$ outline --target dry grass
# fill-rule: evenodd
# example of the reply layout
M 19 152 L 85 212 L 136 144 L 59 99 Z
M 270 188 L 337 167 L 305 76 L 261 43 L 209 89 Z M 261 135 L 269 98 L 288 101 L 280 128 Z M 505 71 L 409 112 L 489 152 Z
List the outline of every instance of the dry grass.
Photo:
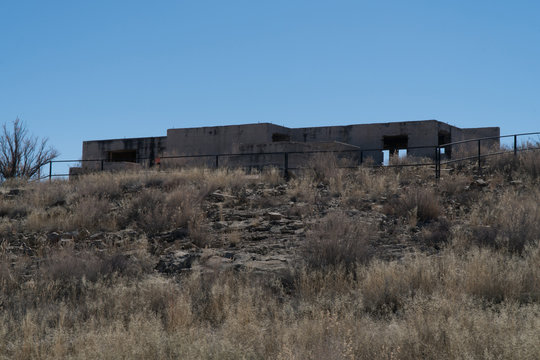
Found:
M 519 253 L 523 251 L 527 245 L 537 243 L 540 238 L 540 193 L 537 189 L 527 192 L 527 194 L 521 194 L 511 189 L 505 191 L 495 198 L 491 197 L 486 197 L 475 206 L 471 215 L 472 223 L 472 232 L 471 241 L 480 245 L 484 245 Z
M 537 151 L 527 151 L 520 153 L 519 158 L 519 162 L 520 166 L 519 169 L 531 177 L 531 178 L 536 179 L 540 178 L 540 152 L 536 150 Z M 540 149 L 540 142 L 536 142 L 530 146 L 536 149 Z
M 385 211 L 389 214 L 408 218 L 412 225 L 416 225 L 416 221 L 427 222 L 435 220 L 441 215 L 441 207 L 439 203 L 438 195 L 431 189 L 413 187 L 406 190 L 399 198 L 395 199 L 388 204 Z
M 225 273 L 209 276 L 194 274 L 178 282 L 153 275 L 144 275 L 140 280 L 125 272 L 106 278 L 100 265 L 87 259 L 84 265 L 65 261 L 75 275 L 65 275 L 65 271 L 55 271 L 53 276 L 45 274 L 16 286 L 2 282 L 4 312 L 1 317 L 0 348 L 5 357 L 26 358 L 31 357 L 50 358 L 67 357 L 116 358 L 125 356 L 140 358 L 298 358 L 361 359 L 384 358 L 410 359 L 425 358 L 460 358 L 466 354 L 470 357 L 535 358 L 540 355 L 537 330 L 540 325 L 539 291 L 540 287 L 540 249 L 533 248 L 520 258 L 511 258 L 491 250 L 474 251 L 463 257 L 446 251 L 438 257 L 417 256 L 402 262 L 376 262 L 359 267 L 353 274 L 337 267 L 327 270 L 300 270 L 293 274 L 293 289 L 288 291 L 270 279 L 260 281 L 245 273 Z M 85 281 L 89 273 L 98 276 Z
M 199 272 L 169 278 L 153 271 L 157 258 L 150 250 L 154 234 L 177 227 L 187 228 L 192 242 L 203 248 L 208 245 L 206 196 L 217 189 L 240 198 L 246 187 L 257 188 L 262 180 L 276 187 L 285 185 L 274 173 L 246 174 L 240 171 L 197 169 L 166 173 L 91 175 L 72 182 L 26 185 L 22 194 L 1 199 L 0 252 L 0 358 L 56 358 L 323 359 L 442 359 L 469 358 L 540 359 L 540 209 L 540 195 L 534 166 L 524 162 L 511 173 L 522 183 L 487 178 L 489 187 L 467 189 L 473 179 L 471 172 L 450 174 L 437 185 L 423 174 L 402 174 L 393 170 L 360 168 L 334 176 L 341 183 L 301 176 L 288 182 L 279 206 L 304 206 L 303 218 L 313 224 L 301 253 L 307 264 L 290 268 L 289 274 L 261 276 L 247 271 Z M 377 237 L 387 222 L 370 223 L 369 210 L 385 206 L 391 215 L 385 221 L 399 222 L 398 216 L 418 225 L 414 238 L 438 250 L 424 253 L 418 250 L 396 261 L 377 258 Z M 134 227 L 144 235 L 121 244 L 107 243 L 97 251 L 77 238 L 68 247 L 47 243 L 47 230 L 76 230 L 88 234 Z M 228 242 L 243 245 L 240 233 L 231 233 Z M 347 212 L 353 205 L 365 212 L 351 216 Z M 25 251 L 31 246 L 42 246 L 40 252 Z
M 375 237 L 375 232 L 373 228 L 370 224 L 363 223 L 356 219 L 352 219 L 346 214 L 342 212 L 333 212 L 328 215 L 319 222 L 308 234 L 304 247 L 305 259 L 309 267 L 314 268 L 322 268 L 340 266 L 344 266 L 347 270 L 358 263 L 364 263 L 368 261 L 372 254 L 371 243 Z

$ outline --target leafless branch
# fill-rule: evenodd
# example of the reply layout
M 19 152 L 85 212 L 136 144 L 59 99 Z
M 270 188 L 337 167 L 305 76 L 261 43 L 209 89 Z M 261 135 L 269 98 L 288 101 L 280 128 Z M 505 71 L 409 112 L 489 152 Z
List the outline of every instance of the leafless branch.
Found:
M 7 124 L 3 124 L 0 136 L 0 176 L 3 180 L 16 177 L 29 178 L 35 177 L 38 173 L 41 167 L 58 156 L 57 150 L 52 147 L 47 145 L 48 139 L 39 139 L 29 134 L 27 129 L 22 121 L 18 118 L 12 122 L 12 127 L 8 127 Z

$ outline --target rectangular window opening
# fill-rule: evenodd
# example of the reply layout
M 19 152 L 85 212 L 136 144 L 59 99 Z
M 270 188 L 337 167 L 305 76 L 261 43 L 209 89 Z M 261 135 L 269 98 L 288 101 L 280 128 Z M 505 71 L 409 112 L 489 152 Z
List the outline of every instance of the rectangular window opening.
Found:
M 290 135 L 281 133 L 273 133 L 272 136 L 272 142 L 289 142 L 290 140 Z
M 407 157 L 407 149 L 398 149 L 398 156 L 401 160 L 402 159 Z
M 383 160 L 382 164 L 383 166 L 387 166 L 389 165 L 390 157 L 390 150 L 384 150 L 382 151 L 383 155 Z
M 392 155 L 396 155 L 398 154 L 400 150 L 406 150 L 408 147 L 408 136 L 406 135 L 399 135 L 395 136 L 383 136 L 383 149 L 385 150 L 389 150 L 391 156 Z
M 112 162 L 136 162 L 137 158 L 137 151 L 135 150 L 117 150 L 115 151 L 109 151 L 108 154 L 108 160 Z

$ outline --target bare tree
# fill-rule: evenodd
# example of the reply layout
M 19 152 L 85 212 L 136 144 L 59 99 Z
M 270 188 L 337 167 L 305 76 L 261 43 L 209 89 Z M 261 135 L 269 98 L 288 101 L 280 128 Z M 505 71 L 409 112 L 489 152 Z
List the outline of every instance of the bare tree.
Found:
M 29 134 L 24 122 L 17 118 L 12 124 L 12 129 L 5 124 L 3 124 L 0 136 L 0 178 L 5 179 L 20 177 L 23 178 L 31 178 L 38 174 L 42 166 L 58 156 L 57 150 L 47 145 L 48 138 L 39 139 Z

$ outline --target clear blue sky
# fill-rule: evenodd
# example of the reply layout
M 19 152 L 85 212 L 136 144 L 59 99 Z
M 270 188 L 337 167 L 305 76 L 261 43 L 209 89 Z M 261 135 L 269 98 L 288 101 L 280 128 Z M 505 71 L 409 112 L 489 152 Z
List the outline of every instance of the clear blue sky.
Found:
M 154 1 L 0 0 L 0 123 L 20 117 L 35 135 L 48 137 L 64 158 L 80 158 L 83 140 L 166 135 L 166 128 L 268 122 L 292 127 L 435 119 L 462 127 L 500 126 L 502 133 L 540 131 L 540 1 L 462 1 L 458 0 L 394 1 L 275 1 Z

